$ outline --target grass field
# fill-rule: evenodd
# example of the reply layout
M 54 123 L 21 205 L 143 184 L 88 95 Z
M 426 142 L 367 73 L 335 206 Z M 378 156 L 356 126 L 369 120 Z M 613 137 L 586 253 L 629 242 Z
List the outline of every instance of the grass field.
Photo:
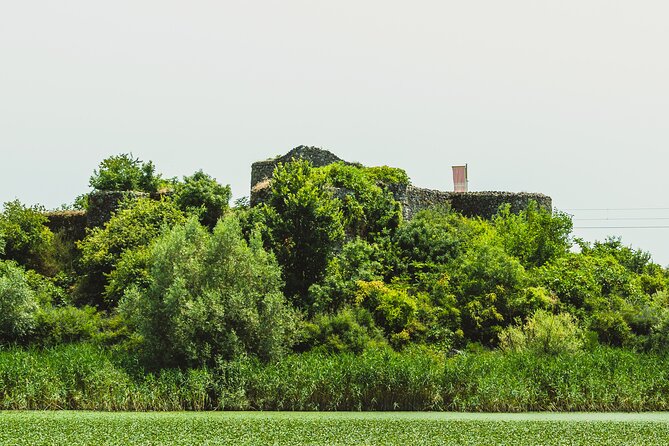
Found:
M 336 445 L 340 444 L 409 445 L 483 445 L 497 444 L 512 445 L 669 445 L 669 413 L 618 414 L 614 413 L 555 413 L 497 414 L 386 412 L 337 412 L 331 413 L 270 412 L 108 413 L 100 412 L 0 412 L 0 444 L 5 445 L 224 445 Z

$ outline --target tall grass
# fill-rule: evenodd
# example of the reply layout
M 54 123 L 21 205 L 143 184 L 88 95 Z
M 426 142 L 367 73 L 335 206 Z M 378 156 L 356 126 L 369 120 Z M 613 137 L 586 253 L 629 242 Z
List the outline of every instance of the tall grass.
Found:
M 610 348 L 604 348 L 589 352 L 552 356 L 529 353 L 482 352 L 446 357 L 433 352 L 416 350 L 402 353 L 387 351 L 370 351 L 360 355 L 346 354 L 335 355 L 313 354 L 292 355 L 274 364 L 264 365 L 252 360 L 230 362 L 213 369 L 165 370 L 154 374 L 128 369 L 108 351 L 86 344 L 73 344 L 42 350 L 9 349 L 0 352 L 0 409 L 80 409 L 113 411 L 126 410 L 231 410 L 250 409 L 275 410 L 418 410 L 507 411 L 549 410 L 572 411 L 641 411 L 669 409 L 669 357 Z

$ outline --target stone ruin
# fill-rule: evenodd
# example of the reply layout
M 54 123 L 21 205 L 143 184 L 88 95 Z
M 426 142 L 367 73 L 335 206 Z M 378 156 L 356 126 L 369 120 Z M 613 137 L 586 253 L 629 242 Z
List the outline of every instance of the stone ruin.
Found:
M 516 213 L 526 208 L 532 200 L 539 206 L 552 211 L 552 199 L 546 195 L 535 193 L 519 193 L 494 191 L 486 192 L 447 192 L 416 187 L 410 184 L 406 185 L 397 184 L 389 187 L 395 198 L 401 205 L 404 219 L 410 219 L 419 211 L 436 205 L 446 205 L 468 217 L 491 218 L 502 204 L 510 204 L 512 212 Z M 107 221 L 123 199 L 130 197 L 147 196 L 145 193 L 128 191 L 97 191 L 90 194 L 88 211 L 65 211 L 48 213 L 48 225 L 54 232 L 63 231 L 66 238 L 73 240 L 80 240 L 86 235 L 86 228 L 100 227 Z M 274 170 L 279 164 L 298 159 L 308 160 L 314 167 L 322 167 L 333 163 L 340 162 L 350 165 L 362 165 L 345 161 L 328 151 L 315 147 L 299 146 L 282 156 L 253 163 L 251 170 L 251 185 L 250 202 L 252 206 L 262 203 L 271 189 L 271 180 Z
M 496 191 L 476 192 L 449 192 L 416 187 L 410 184 L 406 185 L 398 185 L 390 188 L 396 200 L 401 204 L 403 217 L 408 220 L 421 210 L 440 205 L 446 205 L 468 217 L 479 217 L 487 219 L 491 218 L 503 204 L 509 204 L 511 212 L 517 213 L 527 208 L 531 201 L 535 201 L 539 207 L 552 211 L 552 197 L 537 193 L 520 193 Z M 353 165 L 361 164 L 346 162 L 330 152 L 316 147 L 298 146 L 284 155 L 271 159 L 253 163 L 251 169 L 251 190 L 250 201 L 252 206 L 262 203 L 266 199 L 271 187 L 271 180 L 274 170 L 280 163 L 284 163 L 299 159 L 307 160 L 315 167 L 322 167 L 337 162 Z

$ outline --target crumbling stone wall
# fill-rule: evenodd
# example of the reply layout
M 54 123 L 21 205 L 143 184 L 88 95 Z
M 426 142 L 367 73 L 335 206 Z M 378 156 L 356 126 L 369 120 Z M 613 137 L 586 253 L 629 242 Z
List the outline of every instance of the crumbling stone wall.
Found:
M 537 193 L 519 193 L 494 191 L 486 192 L 448 192 L 397 184 L 389 187 L 395 198 L 402 206 L 403 217 L 408 220 L 421 210 L 438 205 L 449 205 L 455 210 L 468 217 L 480 217 L 488 219 L 492 217 L 502 204 L 510 204 L 512 212 L 517 213 L 526 208 L 531 201 L 535 201 L 540 207 L 552 211 L 552 201 L 550 197 Z M 253 163 L 252 170 L 250 204 L 254 206 L 263 202 L 269 197 L 271 177 L 278 163 L 284 163 L 296 159 L 305 159 L 310 161 L 314 166 L 319 167 L 338 162 L 349 164 L 330 152 L 315 147 L 299 146 L 283 156 L 274 159 Z
M 89 194 L 87 217 L 87 227 L 96 227 L 104 225 L 111 217 L 114 212 L 122 201 L 128 198 L 134 199 L 141 197 L 146 197 L 150 196 L 148 193 L 132 191 L 96 191 Z
M 531 201 L 536 202 L 539 207 L 552 212 L 552 198 L 543 194 L 523 192 L 519 193 L 495 191 L 479 192 L 449 193 L 450 197 L 449 200 L 452 208 L 468 217 L 480 217 L 488 219 L 495 215 L 502 204 L 509 204 L 511 213 L 518 213 L 528 207 Z
M 519 193 L 494 191 L 474 192 L 448 192 L 422 188 L 418 188 L 411 185 L 403 188 L 397 187 L 392 191 L 396 200 L 400 202 L 404 219 L 409 221 L 418 211 L 441 205 L 446 205 L 468 217 L 479 217 L 487 219 L 491 218 L 503 204 L 510 204 L 510 212 L 517 213 L 528 207 L 530 202 L 534 201 L 542 208 L 552 211 L 552 201 L 550 197 L 537 193 Z
M 87 225 L 87 211 L 54 211 L 46 214 L 47 220 L 46 226 L 54 233 L 61 233 L 66 240 L 76 241 L 81 240 L 85 237 Z
M 329 151 L 315 147 L 302 145 L 293 149 L 286 154 L 282 156 L 271 159 L 253 163 L 251 169 L 251 186 L 252 190 L 251 195 L 253 196 L 253 188 L 263 182 L 271 178 L 275 169 L 279 163 L 285 163 L 297 159 L 308 160 L 314 167 L 321 167 L 338 162 L 342 162 L 346 164 L 350 164 L 341 159 Z

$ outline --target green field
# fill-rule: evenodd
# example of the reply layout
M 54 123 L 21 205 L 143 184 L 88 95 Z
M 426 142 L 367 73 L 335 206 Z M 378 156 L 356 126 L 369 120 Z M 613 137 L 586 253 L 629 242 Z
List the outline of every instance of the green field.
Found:
M 106 413 L 101 412 L 4 412 L 0 413 L 0 445 L 156 445 L 160 444 L 179 445 L 205 444 L 256 445 L 272 444 L 285 445 L 307 444 L 312 445 L 359 444 L 390 445 L 486 445 L 493 444 L 516 445 L 623 445 L 665 445 L 669 443 L 669 413 L 542 413 L 496 414 L 392 412 L 345 412 L 325 413 L 277 412 Z

